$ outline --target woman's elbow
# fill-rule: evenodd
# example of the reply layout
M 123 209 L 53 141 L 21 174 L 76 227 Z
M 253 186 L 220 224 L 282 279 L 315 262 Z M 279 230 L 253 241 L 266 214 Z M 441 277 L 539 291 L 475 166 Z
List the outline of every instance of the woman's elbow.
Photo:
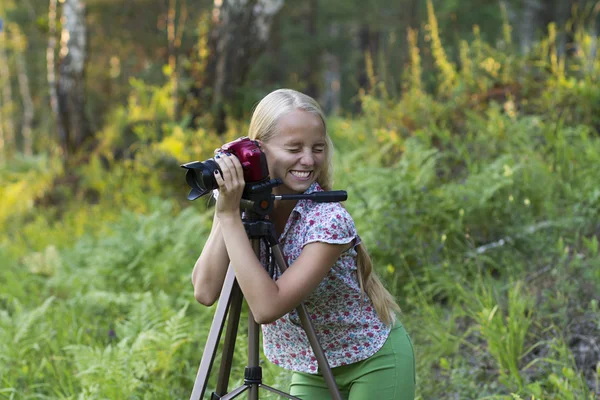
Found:
M 205 306 L 209 307 L 213 305 L 217 299 L 218 295 L 219 294 L 214 294 L 209 291 L 199 287 L 200 286 L 195 286 L 194 289 L 194 296 L 196 300 L 196 301 Z
M 255 322 L 262 325 L 269 324 L 274 322 L 283 316 L 284 315 L 280 315 L 274 311 L 266 310 L 264 310 L 266 311 L 253 313 L 253 315 Z
M 257 324 L 264 325 L 269 324 L 275 321 L 277 319 L 267 318 L 268 317 L 254 315 L 254 319 Z

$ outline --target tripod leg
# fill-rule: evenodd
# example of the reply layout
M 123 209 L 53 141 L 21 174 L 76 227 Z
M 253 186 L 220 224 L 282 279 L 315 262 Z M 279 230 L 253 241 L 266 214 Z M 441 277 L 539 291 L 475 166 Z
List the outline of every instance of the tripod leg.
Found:
M 236 280 L 232 288 L 232 289 L 226 333 L 223 345 L 223 350 L 220 368 L 215 393 L 220 396 L 222 396 L 227 393 L 229 380 L 235 347 L 235 343 L 237 334 L 243 300 L 243 296 Z
M 255 321 L 251 310 L 248 310 L 248 368 L 255 368 L 259 367 L 259 360 L 260 326 Z M 258 384 L 251 384 L 248 399 L 251 400 L 258 400 Z M 260 239 L 252 239 L 252 246 L 257 257 L 260 257 Z
M 215 393 L 221 399 L 233 399 L 248 389 L 248 400 L 258 400 L 258 390 L 262 380 L 262 374 L 259 362 L 260 326 L 255 321 L 251 310 L 248 310 L 248 363 L 246 367 L 246 377 L 244 385 L 227 394 L 227 384 L 233 356 L 235 339 L 243 299 L 243 295 L 236 282 L 233 288 L 234 289 L 231 302 L 227 334 L 224 345 L 225 347 L 217 389 Z M 260 257 L 260 239 L 252 239 L 252 246 L 257 257 Z M 228 344 L 231 340 L 232 344 Z
M 231 299 L 232 290 L 235 282 L 235 276 L 233 268 L 229 267 L 221 292 L 217 306 L 204 350 L 199 368 L 191 395 L 189 400 L 200 400 L 205 392 L 209 376 L 215 356 L 221 333 L 224 325 Z
M 238 396 L 249 389 L 249 385 L 243 385 L 233 390 L 229 393 L 224 396 L 220 397 L 219 396 L 219 400 L 228 400 L 236 398 Z
M 302 302 L 296 309 L 300 318 L 303 327 L 307 335 L 309 342 L 314 353 L 320 370 L 328 386 L 332 399 L 337 400 L 342 400 L 342 398 L 336 383 L 332 372 L 330 368 L 323 350 L 319 342 L 305 305 Z M 287 263 L 279 244 L 272 245 L 272 247 L 275 260 L 282 273 L 288 268 Z
M 300 398 L 293 396 L 289 394 L 273 388 L 262 384 L 260 386 L 261 389 L 264 389 L 276 394 L 282 397 L 293 400 L 301 400 Z

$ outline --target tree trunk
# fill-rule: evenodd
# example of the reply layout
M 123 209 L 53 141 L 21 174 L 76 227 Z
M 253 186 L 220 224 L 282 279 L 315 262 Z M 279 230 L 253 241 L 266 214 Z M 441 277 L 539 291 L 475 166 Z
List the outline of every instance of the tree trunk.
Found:
M 179 117 L 179 104 L 178 100 L 179 84 L 178 57 L 178 52 L 180 48 L 183 33 L 185 26 L 185 22 L 187 18 L 187 10 L 186 1 L 181 1 L 179 13 L 179 17 L 177 20 L 177 0 L 169 0 L 169 7 L 167 19 L 168 53 L 169 77 L 171 84 L 171 89 L 173 104 L 173 118 L 178 119 Z
M 31 156 L 33 152 L 32 125 L 34 116 L 34 106 L 31 94 L 29 81 L 25 59 L 23 55 L 27 47 L 26 40 L 16 24 L 11 27 L 15 51 L 15 57 L 17 69 L 19 88 L 23 104 L 23 121 L 21 130 L 23 141 L 23 151 L 25 155 Z
M 48 43 L 46 53 L 47 79 L 48 83 L 50 104 L 56 123 L 58 141 L 62 149 L 65 156 L 67 156 L 66 151 L 66 147 L 67 139 L 59 107 L 56 81 L 55 62 L 56 34 L 57 0 L 50 0 L 49 3 L 48 21 L 49 26 L 48 39 Z
M 372 29 L 367 23 L 363 23 L 360 27 L 358 33 L 358 41 L 359 51 L 362 56 L 358 72 L 358 83 L 359 89 L 368 92 L 372 89 L 371 74 L 374 74 L 374 70 L 373 61 L 379 53 L 379 39 L 380 33 L 377 29 Z M 354 112 L 359 114 L 362 110 L 360 101 L 356 101 L 354 107 Z
M 283 7 L 283 0 L 215 0 L 215 5 L 213 11 L 213 27 L 209 42 L 210 56 L 204 77 L 204 83 L 201 89 L 207 100 L 199 103 L 210 104 L 213 116 L 214 126 L 218 133 L 223 134 L 226 130 L 226 117 L 228 113 L 236 115 L 236 91 L 243 83 L 252 64 L 264 49 L 269 33 L 273 16 Z
M 313 48 L 308 58 L 303 77 L 306 85 L 304 91 L 308 95 L 314 98 L 319 96 L 319 69 L 320 52 L 318 48 Z M 307 39 L 316 44 L 317 32 L 318 4 L 318 0 L 310 0 L 307 2 L 308 12 L 307 10 L 306 33 Z
M 26 64 L 22 53 L 16 54 L 16 59 L 18 71 L 18 79 L 23 105 L 23 123 L 21 131 L 23 139 L 23 151 L 25 155 L 30 156 L 33 154 L 33 149 L 32 126 L 34 115 L 34 107 L 31 95 L 28 76 L 26 69 Z
M 22 0 L 22 2 L 27 9 L 27 11 L 31 20 L 35 20 L 37 17 L 34 7 L 32 5 L 30 0 Z
M 6 158 L 5 149 L 5 134 L 3 125 L 4 125 L 1 111 L 0 114 L 0 165 L 3 165 L 7 157 Z M 0 111 L 2 108 L 2 101 L 0 98 Z
M 3 122 L 1 144 L 4 157 L 9 155 L 6 153 L 12 149 L 8 147 L 14 147 L 15 143 L 15 134 L 13 120 L 13 106 L 10 71 L 6 54 L 7 41 L 5 35 L 4 30 L 0 28 L 0 85 L 2 93 L 2 106 L 0 110 L 0 124 Z
M 588 73 L 592 72 L 594 68 L 594 64 L 597 56 L 598 48 L 598 42 L 599 30 L 594 23 L 590 29 L 591 42 L 589 51 L 590 53 L 587 62 L 586 69 Z
M 325 53 L 323 57 L 323 62 L 325 66 L 324 79 L 324 89 L 319 103 L 322 104 L 323 109 L 326 114 L 331 114 L 335 115 L 339 113 L 341 106 L 341 74 L 340 61 L 337 55 L 329 53 Z
M 177 0 L 169 0 L 169 6 L 167 16 L 167 28 L 168 50 L 169 79 L 171 83 L 172 98 L 174 106 L 173 116 L 177 115 L 177 86 L 178 82 L 176 70 L 177 66 L 176 54 L 175 50 L 176 46 L 175 41 L 175 28 L 176 8 Z
M 552 21 L 556 21 L 557 25 L 558 32 L 557 43 L 557 53 L 559 57 L 565 56 L 567 47 L 567 43 L 569 39 L 567 34 L 565 31 L 565 27 L 570 16 L 570 12 L 572 5 L 572 1 L 568 0 L 561 0 L 556 2 L 552 13 L 549 19 Z
M 520 51 L 524 54 L 530 51 L 536 38 L 537 29 L 539 28 L 540 18 L 540 14 L 544 7 L 542 0 L 524 0 L 523 10 L 519 26 Z
M 66 140 L 63 144 L 64 148 L 68 154 L 80 148 L 91 136 L 89 125 L 85 112 L 85 84 L 84 77 L 86 58 L 86 40 L 85 5 L 82 0 L 64 0 L 62 16 L 63 28 L 61 36 L 61 45 L 59 70 L 60 76 L 58 86 L 59 109 L 66 134 Z

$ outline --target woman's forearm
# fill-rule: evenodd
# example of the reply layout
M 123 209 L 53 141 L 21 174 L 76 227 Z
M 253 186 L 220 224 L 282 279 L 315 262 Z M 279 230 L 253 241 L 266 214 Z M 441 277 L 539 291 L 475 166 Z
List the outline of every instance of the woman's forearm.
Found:
M 260 263 L 254 251 L 248 238 L 240 216 L 233 215 L 220 218 L 220 226 L 231 264 L 234 269 L 237 280 L 256 321 L 263 322 L 273 319 L 274 309 L 278 301 L 279 289 L 277 283 L 273 281 Z
M 195 264 L 192 274 L 192 281 L 194 288 L 194 295 L 197 301 L 205 305 L 209 306 L 213 304 L 219 296 L 229 264 L 229 260 L 218 218 L 215 216 L 213 220 L 213 226 L 201 254 Z

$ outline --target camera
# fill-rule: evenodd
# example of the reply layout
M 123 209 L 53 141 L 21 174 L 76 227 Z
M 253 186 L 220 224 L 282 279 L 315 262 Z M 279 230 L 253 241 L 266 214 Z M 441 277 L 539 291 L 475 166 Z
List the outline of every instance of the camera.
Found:
M 243 169 L 245 182 L 248 183 L 261 183 L 269 180 L 269 174 L 266 156 L 262 150 L 258 142 L 247 137 L 242 137 L 223 145 L 220 149 L 218 153 L 229 153 L 235 155 L 241 163 Z M 188 196 L 188 200 L 194 200 L 210 192 L 218 187 L 214 174 L 215 170 L 222 172 L 216 162 L 212 158 L 202 162 L 196 161 L 183 164 L 181 167 L 187 169 L 186 176 L 186 182 L 192 188 Z

